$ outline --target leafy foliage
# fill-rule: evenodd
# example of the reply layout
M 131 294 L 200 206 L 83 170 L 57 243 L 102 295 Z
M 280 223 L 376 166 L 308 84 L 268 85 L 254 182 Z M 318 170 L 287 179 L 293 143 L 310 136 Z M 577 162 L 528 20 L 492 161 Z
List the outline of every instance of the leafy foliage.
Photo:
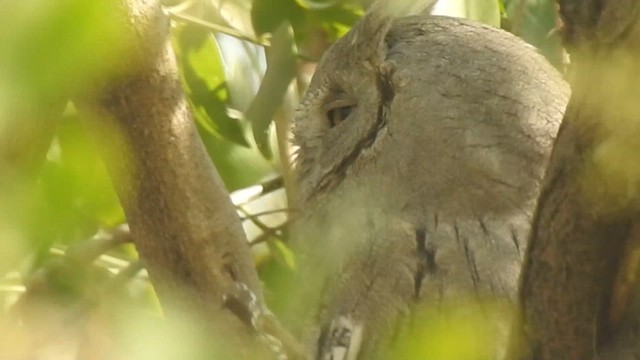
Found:
M 229 116 L 227 110 L 228 91 L 226 87 L 222 62 L 218 52 L 219 50 L 211 32 L 195 25 L 188 24 L 178 26 L 174 32 L 176 40 L 174 44 L 177 56 L 180 61 L 180 69 L 183 76 L 183 85 L 189 98 L 192 111 L 196 120 L 201 127 L 213 135 L 229 140 L 239 145 L 248 147 L 249 145 L 244 135 L 242 127 L 238 119 L 234 119 Z
M 112 239 L 126 219 L 99 155 L 109 149 L 97 149 L 84 128 L 90 119 L 79 118 L 67 97 L 122 70 L 118 61 L 128 46 L 111 0 L 9 1 L 0 16 L 6 30 L 0 33 L 0 76 L 6 80 L 0 83 L 0 239 L 0 298 L 5 308 L 15 308 L 33 293 L 45 298 L 56 292 L 67 292 L 71 300 L 47 309 L 49 313 L 80 314 L 104 334 L 115 328 L 162 340 L 176 336 L 175 332 L 161 330 L 146 334 L 160 319 L 156 300 L 131 246 Z M 358 20 L 365 10 L 357 0 L 249 0 L 234 2 L 165 0 L 166 10 L 171 16 L 173 41 L 185 92 L 204 145 L 230 191 L 247 188 L 275 174 L 287 175 L 287 128 L 297 101 L 323 52 Z M 438 13 L 472 18 L 496 26 L 510 24 L 510 30 L 536 46 L 559 68 L 562 64 L 562 50 L 554 33 L 558 19 L 552 0 L 440 0 Z M 279 276 L 295 267 L 295 260 L 286 242 L 286 229 L 279 229 L 254 247 L 266 281 L 276 294 Z M 33 145 L 44 128 L 51 128 L 51 136 L 44 134 L 45 150 L 39 156 L 37 171 L 30 173 L 21 172 L 30 146 L 13 150 L 17 138 L 24 137 L 24 143 Z M 133 358 L 167 358 L 179 353 L 186 358 L 184 348 L 159 347 L 153 355 L 125 341 Z M 285 202 L 283 193 L 264 192 L 260 194 L 269 209 L 279 207 Z M 283 213 L 258 217 L 265 229 L 283 227 Z M 457 339 L 478 335 L 472 318 L 457 334 Z M 60 319 L 48 316 L 31 318 L 43 329 Z M 35 124 L 35 131 L 17 132 L 26 118 Z M 447 333 L 448 326 L 419 330 L 431 334 Z M 33 328 L 25 332 L 11 330 L 28 344 Z M 80 265 L 68 254 L 92 254 Z M 247 213 L 262 211 L 251 201 L 242 206 Z M 97 244 L 102 253 L 86 252 L 87 244 Z M 446 345 L 440 352 L 425 355 L 447 358 Z M 284 131 L 272 132 L 274 117 Z M 122 309 L 129 315 L 132 309 L 144 311 L 123 319 Z M 0 343 L 0 356 L 10 350 Z M 9 147 L 9 157 L 2 154 L 3 145 Z M 62 272 L 60 262 L 73 265 Z M 458 358 L 464 358 L 468 352 L 458 351 Z M 87 276 L 70 276 L 85 271 Z M 412 343 L 418 353 L 424 349 Z

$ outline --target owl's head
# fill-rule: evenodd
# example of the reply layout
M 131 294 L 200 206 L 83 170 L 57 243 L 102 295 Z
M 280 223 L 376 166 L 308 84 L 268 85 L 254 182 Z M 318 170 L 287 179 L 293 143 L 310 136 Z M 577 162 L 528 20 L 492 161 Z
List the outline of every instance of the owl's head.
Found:
M 365 191 L 405 208 L 433 206 L 443 211 L 498 212 L 511 210 L 520 203 L 534 199 L 568 98 L 568 88 L 557 72 L 535 50 L 516 37 L 498 29 L 464 20 L 443 17 L 411 16 L 398 18 L 368 15 L 345 36 L 330 48 L 321 61 L 299 108 L 293 127 L 294 141 L 298 148 L 295 164 L 299 179 L 299 197 L 303 204 L 321 199 L 346 186 Z

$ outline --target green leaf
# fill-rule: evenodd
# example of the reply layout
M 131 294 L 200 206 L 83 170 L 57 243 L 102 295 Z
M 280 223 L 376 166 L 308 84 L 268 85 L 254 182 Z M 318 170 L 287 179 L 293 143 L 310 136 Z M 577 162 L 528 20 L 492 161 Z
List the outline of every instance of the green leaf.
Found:
M 123 223 L 125 219 L 124 213 L 114 189 L 107 171 L 94 144 L 82 123 L 82 120 L 72 113 L 66 115 L 60 125 L 57 136 L 60 147 L 60 169 L 64 174 L 64 181 L 61 185 L 65 190 L 59 189 L 57 196 L 63 195 L 60 203 L 65 202 L 74 206 L 79 211 L 80 221 L 90 220 L 104 227 L 110 227 Z
M 510 320 L 512 309 L 497 301 L 488 300 L 480 302 L 476 299 L 459 296 L 451 298 L 451 303 L 444 304 L 437 306 L 430 306 L 423 304 L 414 309 L 414 320 L 400 325 L 396 332 L 396 338 L 391 351 L 394 360 L 435 359 L 460 360 L 485 360 L 495 358 L 495 344 L 505 343 L 505 338 L 500 330 Z
M 508 15 L 507 14 L 507 13 L 505 5 L 503 0 L 498 0 L 499 6 L 500 15 L 503 17 Z
M 273 167 L 254 147 L 250 148 L 239 146 L 231 142 L 213 135 L 198 124 L 198 128 L 200 136 L 210 157 L 223 180 L 226 188 L 230 191 L 232 191 L 253 185 L 269 174 L 273 172 Z
M 203 128 L 212 134 L 231 141 L 241 146 L 249 147 L 239 120 L 233 118 L 228 115 L 226 106 L 228 95 L 224 77 L 224 71 L 215 39 L 207 29 L 191 25 L 185 25 L 176 31 L 176 51 L 182 76 L 183 85 L 186 90 L 194 118 Z
M 30 197 L 23 231 L 30 246 L 39 254 L 41 259 L 46 258 L 49 254 L 49 249 L 52 244 L 67 244 L 88 239 L 100 227 L 110 227 L 125 222 L 124 213 L 106 170 L 93 141 L 88 135 L 82 122 L 73 111 L 68 111 L 58 125 L 57 139 L 41 171 L 37 185 Z
M 3 10 L 0 16 L 3 26 L 0 36 L 0 77 L 4 80 L 0 85 L 0 104 L 4 96 L 16 96 L 26 102 L 36 99 L 43 99 L 79 91 L 118 66 L 120 57 L 126 48 L 125 28 L 118 25 L 122 23 L 116 6 L 112 0 L 24 0 L 3 3 Z
M 273 239 L 269 242 L 268 240 L 269 248 L 275 258 L 281 265 L 287 269 L 292 270 L 296 269 L 295 256 L 292 250 L 282 241 L 278 239 Z
M 310 23 L 317 23 L 321 24 L 327 35 L 329 41 L 333 42 L 344 35 L 361 17 L 363 13 L 361 6 L 351 5 L 346 3 L 339 7 L 333 7 L 309 13 Z M 295 27 L 294 30 L 299 31 Z
M 267 174 L 273 171 L 272 167 L 257 150 L 254 146 L 250 147 L 245 135 L 245 126 L 241 121 L 229 117 L 227 113 L 227 105 L 229 101 L 229 93 L 222 60 L 217 45 L 208 30 L 194 26 L 184 25 L 174 30 L 174 45 L 179 63 L 183 82 L 197 126 L 199 134 L 209 155 L 213 161 L 227 188 L 232 191 L 236 189 L 252 185 Z M 224 124 L 231 124 L 230 132 L 224 129 Z M 211 55 L 211 43 L 216 56 Z M 220 118 L 226 121 L 220 122 Z
M 256 35 L 260 36 L 266 33 L 274 32 L 283 21 L 287 21 L 291 23 L 298 21 L 304 17 L 304 9 L 299 6 L 295 0 L 253 0 L 251 10 L 251 19 Z
M 361 17 L 363 12 L 362 7 L 357 1 L 327 0 L 254 0 L 252 6 L 251 17 L 256 34 L 260 35 L 270 32 L 275 32 L 276 28 L 284 21 L 288 21 L 293 29 L 296 43 L 302 50 L 307 45 L 313 48 L 320 42 L 333 42 L 346 33 L 351 26 Z
M 289 85 L 296 73 L 296 61 L 294 49 L 293 33 L 288 22 L 283 22 L 273 34 L 272 39 L 272 46 L 268 49 L 267 56 L 267 69 L 264 78 L 256 95 L 246 112 L 246 118 L 251 122 L 253 131 L 254 138 L 259 149 L 266 158 L 270 159 L 272 155 L 269 138 L 269 127 L 274 116 L 282 101 L 284 95 Z

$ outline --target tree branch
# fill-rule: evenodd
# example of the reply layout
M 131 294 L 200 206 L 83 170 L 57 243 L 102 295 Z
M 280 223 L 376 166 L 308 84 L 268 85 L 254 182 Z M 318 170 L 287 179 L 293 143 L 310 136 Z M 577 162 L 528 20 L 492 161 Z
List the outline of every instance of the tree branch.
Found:
M 252 260 L 249 246 L 229 195 L 211 162 L 196 131 L 180 83 L 174 56 L 169 39 L 169 23 L 157 0 L 120 0 L 129 37 L 135 39 L 129 52 L 122 58 L 123 70 L 89 94 L 80 94 L 74 100 L 83 115 L 89 119 L 91 129 L 104 154 L 104 158 L 127 217 L 133 239 L 161 301 L 169 314 L 194 311 L 224 329 L 228 348 L 233 349 L 235 358 L 265 358 L 265 347 L 257 345 L 255 337 L 232 310 L 225 307 L 225 300 L 241 286 L 249 290 L 260 307 L 264 307 L 262 291 Z
M 638 101 L 636 77 L 640 70 L 640 34 L 637 26 L 638 2 L 621 0 L 597 1 L 559 0 L 564 26 L 565 45 L 571 53 L 572 71 L 572 96 L 553 150 L 533 224 L 521 282 L 520 299 L 522 310 L 522 326 L 519 330 L 525 342 L 514 347 L 509 359 L 595 359 L 597 353 L 620 334 L 622 314 L 628 314 L 634 294 L 628 281 L 635 281 L 637 262 L 631 255 L 640 248 L 637 217 L 640 203 L 640 178 L 637 174 L 640 131 L 640 105 Z

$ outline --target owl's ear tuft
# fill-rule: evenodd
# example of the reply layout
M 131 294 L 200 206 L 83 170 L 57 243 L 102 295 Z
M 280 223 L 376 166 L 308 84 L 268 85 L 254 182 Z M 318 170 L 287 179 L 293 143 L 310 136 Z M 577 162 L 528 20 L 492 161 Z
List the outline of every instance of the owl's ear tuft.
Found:
M 388 30 L 395 19 L 412 15 L 429 14 L 438 0 L 377 0 L 371 6 L 360 22 L 355 26 L 351 37 L 353 50 L 357 50 L 366 57 L 376 58 L 380 51 L 384 49 L 384 41 Z M 371 49 L 374 49 L 374 54 L 369 53 Z M 356 49 L 361 46 L 363 49 Z

